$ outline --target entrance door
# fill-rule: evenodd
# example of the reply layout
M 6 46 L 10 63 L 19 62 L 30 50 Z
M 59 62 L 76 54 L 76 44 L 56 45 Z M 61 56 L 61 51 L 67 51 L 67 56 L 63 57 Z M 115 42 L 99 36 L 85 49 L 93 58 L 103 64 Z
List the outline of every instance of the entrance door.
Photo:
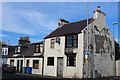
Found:
M 58 57 L 57 60 L 57 76 L 62 77 L 63 77 L 63 57 Z
M 17 72 L 19 72 L 19 60 L 17 60 Z
M 20 72 L 22 72 L 23 62 L 23 60 L 19 61 L 21 62 L 20 65 Z

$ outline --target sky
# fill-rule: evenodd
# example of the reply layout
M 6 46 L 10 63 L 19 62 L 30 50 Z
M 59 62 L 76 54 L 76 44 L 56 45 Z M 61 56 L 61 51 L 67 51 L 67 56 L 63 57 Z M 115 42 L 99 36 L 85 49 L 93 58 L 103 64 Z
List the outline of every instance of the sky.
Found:
M 2 41 L 6 41 L 10 40 L 9 44 L 13 45 L 17 45 L 19 37 L 22 36 L 24 37 L 29 36 L 32 43 L 34 42 L 38 42 L 44 40 L 45 35 L 46 36 L 56 28 L 58 27 L 57 24 L 59 19 L 64 19 L 70 22 L 74 22 L 86 19 L 86 15 L 87 7 L 86 8 L 87 3 L 85 2 L 3 2 L 2 5 L 2 22 L 0 25 L 0 31 L 3 33 L 0 33 L 0 38 L 2 38 Z M 111 32 L 112 32 L 112 23 L 114 22 L 118 22 L 118 3 L 116 2 L 91 2 L 87 5 L 89 5 L 89 18 L 92 18 L 93 16 L 93 11 L 96 10 L 98 5 L 101 6 L 101 11 L 105 12 L 107 16 L 106 17 L 106 22 Z M 115 39 L 118 40 L 118 24 L 114 25 L 115 29 Z

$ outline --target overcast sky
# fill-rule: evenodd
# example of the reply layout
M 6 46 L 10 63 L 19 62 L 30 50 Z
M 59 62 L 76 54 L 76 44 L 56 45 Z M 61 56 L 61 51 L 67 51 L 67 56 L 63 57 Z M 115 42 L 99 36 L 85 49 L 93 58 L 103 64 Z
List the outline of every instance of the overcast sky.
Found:
M 86 8 L 87 3 L 79 2 L 3 2 L 2 5 L 2 24 L 0 24 L 1 28 L 0 27 L 0 31 L 2 31 L 2 34 L 0 34 L 0 37 L 2 37 L 2 40 L 5 41 L 10 40 L 10 44 L 12 44 L 16 45 L 18 40 L 20 36 L 29 36 L 32 43 L 33 42 L 37 42 L 43 40 L 43 38 L 56 28 L 57 28 L 57 23 L 58 19 L 64 19 L 70 22 L 80 21 L 81 20 L 86 19 Z M 101 6 L 101 10 L 106 13 L 106 21 L 109 28 L 112 32 L 112 23 L 114 22 L 118 22 L 118 3 L 116 2 L 95 2 L 93 3 L 89 3 L 89 17 L 92 18 L 93 16 L 93 11 L 98 8 L 96 7 L 99 5 Z M 115 25 L 115 38 L 117 41 L 118 37 L 118 25 Z

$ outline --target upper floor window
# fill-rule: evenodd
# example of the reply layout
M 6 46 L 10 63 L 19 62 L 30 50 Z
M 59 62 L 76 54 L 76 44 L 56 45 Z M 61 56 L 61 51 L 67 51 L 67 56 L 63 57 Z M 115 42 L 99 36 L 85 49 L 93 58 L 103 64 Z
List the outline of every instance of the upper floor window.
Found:
M 66 36 L 66 46 L 67 48 L 72 47 L 77 47 L 78 45 L 78 35 L 70 35 Z
M 51 41 L 50 48 L 54 48 L 55 46 L 55 39 L 51 39 Z
M 43 45 L 41 44 L 36 44 L 35 47 L 35 53 L 41 53 L 43 48 Z
M 21 47 L 17 46 L 19 47 L 15 47 L 15 54 L 17 53 L 21 53 L 20 52 Z
M 15 47 L 15 53 L 17 53 L 17 47 Z

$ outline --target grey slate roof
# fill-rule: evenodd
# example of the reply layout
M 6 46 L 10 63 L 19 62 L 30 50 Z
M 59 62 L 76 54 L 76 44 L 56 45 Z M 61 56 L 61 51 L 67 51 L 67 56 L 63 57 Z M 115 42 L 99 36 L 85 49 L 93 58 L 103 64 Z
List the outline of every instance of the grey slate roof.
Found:
M 66 24 L 61 27 L 58 28 L 52 32 L 47 36 L 46 35 L 45 40 L 46 38 L 57 37 L 61 36 L 72 33 L 77 33 L 77 34 L 81 32 L 81 30 L 83 30 L 87 25 L 87 19 L 81 21 L 80 21 Z M 93 18 L 89 18 L 88 21 L 89 19 L 88 23 L 90 24 L 94 19 Z
M 9 52 L 7 56 L 4 57 L 7 58 L 22 58 L 24 54 L 24 57 L 28 58 L 35 57 L 42 57 L 44 55 L 33 56 L 35 49 L 35 44 L 37 43 L 34 43 L 26 45 L 29 47 L 23 47 L 22 45 L 19 55 L 15 57 L 16 56 L 12 56 L 15 54 L 15 47 L 17 46 L 9 46 L 9 47 L 8 51 L 9 49 L 8 53 Z M 37 42 L 40 43 L 44 43 L 42 42 Z

